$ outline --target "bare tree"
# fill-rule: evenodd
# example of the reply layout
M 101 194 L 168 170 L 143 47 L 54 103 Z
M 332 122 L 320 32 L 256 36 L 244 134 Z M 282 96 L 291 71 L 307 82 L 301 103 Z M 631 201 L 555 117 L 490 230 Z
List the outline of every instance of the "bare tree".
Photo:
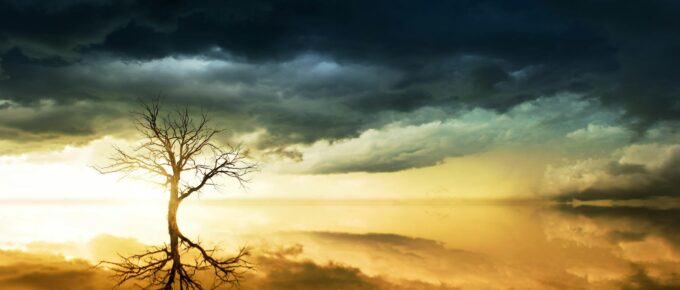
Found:
M 255 170 L 255 165 L 246 161 L 246 153 L 239 147 L 221 147 L 213 143 L 213 138 L 223 131 L 209 127 L 207 115 L 203 112 L 197 120 L 191 117 L 188 107 L 160 116 L 160 101 L 156 99 L 148 103 L 142 102 L 142 110 L 136 114 L 136 128 L 144 137 L 144 141 L 136 148 L 126 151 L 116 147 L 110 164 L 96 168 L 101 174 L 118 173 L 129 175 L 140 175 L 154 179 L 169 190 L 169 199 L 167 216 L 169 239 L 169 244 L 152 248 L 143 253 L 126 257 L 121 255 L 121 261 L 116 262 L 104 261 L 99 264 L 110 269 L 119 280 L 118 286 L 129 281 L 133 281 L 143 288 L 194 290 L 213 289 L 223 286 L 238 286 L 240 275 L 251 266 L 243 259 L 248 255 L 247 248 L 241 248 L 237 255 L 226 259 L 217 257 L 217 248 L 206 249 L 197 241 L 193 241 L 181 232 L 177 223 L 177 212 L 180 205 L 184 200 L 201 191 L 205 186 L 214 185 L 217 177 L 224 176 L 231 177 L 243 185 L 247 174 Z M 212 275 L 210 286 L 203 285 L 199 276 Z

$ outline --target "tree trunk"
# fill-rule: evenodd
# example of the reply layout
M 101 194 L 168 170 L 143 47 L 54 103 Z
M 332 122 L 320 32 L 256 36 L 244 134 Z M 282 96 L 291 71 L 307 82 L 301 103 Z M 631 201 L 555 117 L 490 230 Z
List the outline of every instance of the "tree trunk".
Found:
M 180 269 L 181 265 L 179 249 L 179 234 L 180 234 L 177 222 L 177 212 L 180 202 L 178 192 L 178 181 L 173 180 L 171 183 L 170 197 L 168 207 L 168 229 L 170 240 L 170 252 L 172 259 L 172 268 L 168 277 L 169 281 L 166 285 L 165 290 L 172 290 L 174 282 L 175 276 Z

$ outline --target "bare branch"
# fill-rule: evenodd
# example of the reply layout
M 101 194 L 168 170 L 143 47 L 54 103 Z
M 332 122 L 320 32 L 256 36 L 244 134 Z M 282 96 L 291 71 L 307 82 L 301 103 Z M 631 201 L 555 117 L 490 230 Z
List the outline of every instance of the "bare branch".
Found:
M 211 286 L 207 289 L 213 289 L 223 286 L 238 286 L 245 272 L 253 268 L 245 259 L 249 254 L 246 247 L 241 248 L 236 255 L 226 258 L 218 258 L 218 248 L 206 249 L 198 242 L 194 242 L 180 234 L 179 254 L 190 256 L 194 256 L 190 263 L 173 264 L 174 259 L 170 248 L 166 244 L 162 247 L 153 247 L 143 253 L 127 257 L 119 255 L 121 262 L 102 261 L 95 266 L 111 272 L 112 277 L 118 280 L 117 286 L 130 282 L 134 283 L 144 289 L 174 289 L 174 282 L 179 289 L 198 290 L 206 289 L 200 282 L 210 282 Z M 213 278 L 208 281 L 200 281 L 198 274 L 206 271 L 213 272 Z
M 191 169 L 195 171 L 200 177 L 198 184 L 191 186 L 187 186 L 180 192 L 180 201 L 190 196 L 194 193 L 201 190 L 205 185 L 209 184 L 217 176 L 223 175 L 234 178 L 242 185 L 249 180 L 245 177 L 257 169 L 256 164 L 245 161 L 247 155 L 242 151 L 240 147 L 233 147 L 225 151 L 214 145 L 208 144 L 207 146 L 211 149 L 215 157 L 212 165 L 194 165 Z

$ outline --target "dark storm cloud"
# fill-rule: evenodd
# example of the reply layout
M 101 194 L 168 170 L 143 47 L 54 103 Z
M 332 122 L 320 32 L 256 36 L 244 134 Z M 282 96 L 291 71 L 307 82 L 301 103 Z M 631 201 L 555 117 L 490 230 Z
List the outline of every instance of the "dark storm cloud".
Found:
M 610 76 L 612 88 L 602 90 L 602 100 L 614 104 L 622 104 L 630 116 L 638 119 L 638 125 L 644 127 L 654 120 L 665 119 L 677 119 L 680 115 L 680 88 L 676 81 L 680 75 L 680 68 L 674 64 L 680 61 L 676 52 L 680 45 L 680 20 L 677 16 L 680 9 L 680 3 L 673 1 L 650 1 L 646 2 L 626 1 L 608 1 L 559 1 L 557 7 L 569 15 L 574 15 L 589 25 L 602 28 L 605 32 L 610 42 L 616 45 L 616 60 L 619 68 Z
M 49 117 L 49 125 L 13 121 L 0 124 L 4 129 L 30 135 L 47 130 L 66 135 L 96 136 L 101 127 L 87 123 L 96 118 L 114 120 L 125 118 L 135 97 L 166 94 L 169 103 L 189 103 L 214 108 L 221 121 L 240 133 L 265 130 L 256 147 L 273 152 L 286 152 L 287 146 L 325 140 L 334 141 L 354 137 L 370 128 L 379 128 L 407 113 L 429 106 L 454 114 L 459 109 L 480 107 L 504 112 L 521 103 L 567 91 L 599 100 L 608 107 L 625 110 L 627 124 L 641 133 L 658 120 L 677 120 L 680 114 L 678 78 L 680 70 L 675 52 L 680 46 L 680 5 L 672 1 L 495 1 L 299 1 L 181 1 L 163 2 L 131 1 L 0 1 L 0 99 L 35 109 L 43 98 L 65 106 L 85 100 L 106 109 L 89 111 L 77 117 Z M 148 64 L 168 59 L 200 60 L 225 66 L 200 68 L 178 62 L 156 67 Z M 408 168 L 407 163 L 390 168 Z
M 42 98 L 51 97 L 54 102 L 50 105 L 65 108 L 78 106 L 91 108 L 81 114 L 66 115 L 69 118 L 40 118 L 51 126 L 75 126 L 98 129 L 87 116 L 95 116 L 110 120 L 130 118 L 128 112 L 134 110 L 137 98 L 162 94 L 168 109 L 174 105 L 190 104 L 197 109 L 201 107 L 207 109 L 216 125 L 228 127 L 232 133 L 249 133 L 261 128 L 268 130 L 257 146 L 263 148 L 277 148 L 282 145 L 300 143 L 307 144 L 322 139 L 337 139 L 356 135 L 365 125 L 376 121 L 376 116 L 363 115 L 350 109 L 341 99 L 344 94 L 350 96 L 380 86 L 391 73 L 382 69 L 352 65 L 342 66 L 315 56 L 304 56 L 287 62 L 256 65 L 248 63 L 197 58 L 167 58 L 146 62 L 124 62 L 113 59 L 108 59 L 62 66 L 43 67 L 36 71 L 34 64 L 14 60 L 7 65 L 16 73 L 0 95 L 0 99 L 9 98 L 11 102 L 2 103 L 7 109 L 40 108 Z M 40 131 L 40 121 L 24 120 L 6 120 L 3 125 L 33 133 Z M 43 77 L 50 80 L 49 84 L 37 85 L 30 80 Z M 86 121 L 81 123 L 70 122 L 70 118 L 80 118 Z M 19 100 L 11 97 L 17 95 L 25 96 Z M 63 134 L 73 134 L 68 130 L 62 130 Z
M 508 3 L 493 1 L 448 1 L 421 3 L 406 1 L 363 1 L 329 2 L 297 1 L 292 2 L 262 1 L 249 4 L 195 4 L 193 12 L 177 17 L 175 30 L 159 31 L 150 26 L 132 22 L 124 28 L 111 33 L 104 42 L 87 48 L 84 52 L 105 52 L 132 59 L 146 59 L 177 55 L 211 54 L 211 50 L 218 48 L 230 54 L 255 62 L 282 61 L 307 52 L 319 53 L 344 63 L 362 63 L 389 67 L 403 72 L 403 82 L 393 88 L 360 95 L 350 104 L 353 108 L 366 109 L 372 113 L 384 110 L 407 110 L 430 104 L 450 106 L 449 102 L 439 102 L 462 94 L 465 103 L 503 110 L 526 99 L 563 89 L 575 82 L 585 82 L 586 74 L 606 72 L 615 67 L 614 48 L 598 28 L 588 27 L 575 18 L 556 16 L 551 6 L 538 1 L 527 1 Z M 438 64 L 463 55 L 479 56 L 482 61 L 487 58 L 502 61 L 503 67 L 472 63 L 461 73 L 451 75 L 451 68 L 440 68 Z M 541 76 L 529 74 L 519 81 L 508 74 L 533 65 L 542 65 Z M 460 82 L 471 82 L 470 90 L 446 87 L 444 91 L 431 92 L 432 85 L 454 82 L 461 77 Z
M 644 165 L 640 164 L 623 164 L 619 162 L 611 162 L 607 168 L 608 173 L 615 175 L 623 175 L 644 174 L 649 172 Z
M 93 134 L 95 133 L 90 123 L 90 118 L 93 118 L 97 112 L 85 112 L 72 110 L 68 108 L 64 110 L 56 110 L 35 115 L 29 118 L 26 118 L 22 120 L 11 120 L 6 123 L 10 126 L 21 130 L 25 130 L 40 134 L 43 133 L 47 133 L 75 135 L 82 135 Z M 60 120 L 60 122 L 53 122 L 53 120 Z
M 157 6 L 156 2 L 133 1 L 22 1 L 2 0 L 0 4 L 0 51 L 18 48 L 23 54 L 36 59 L 62 58 L 68 60 L 78 59 L 81 50 L 89 46 L 105 41 L 108 35 L 127 26 L 130 22 L 134 20 L 157 31 L 161 31 L 171 28 L 174 24 L 175 19 L 180 13 L 180 5 L 174 5 L 169 2 Z

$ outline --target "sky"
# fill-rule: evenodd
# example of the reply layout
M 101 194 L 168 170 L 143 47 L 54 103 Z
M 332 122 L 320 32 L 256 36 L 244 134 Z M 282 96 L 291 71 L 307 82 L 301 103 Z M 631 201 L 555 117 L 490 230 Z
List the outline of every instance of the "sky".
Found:
M 177 222 L 186 236 L 219 249 L 214 255 L 226 257 L 246 245 L 255 269 L 244 273 L 242 289 L 680 289 L 680 236 L 677 231 L 680 214 L 680 130 L 680 0 L 433 0 L 429 1 L 371 0 L 144 1 L 140 0 L 0 0 L 0 233 L 0 288 L 9 290 L 112 289 L 111 268 L 94 266 L 168 242 L 168 190 L 131 175 L 101 174 L 94 168 L 109 165 L 116 148 L 132 150 L 144 142 L 133 121 L 141 103 L 160 97 L 164 114 L 186 106 L 194 117 L 206 112 L 212 127 L 226 129 L 213 139 L 219 146 L 242 145 L 258 168 L 243 186 L 226 176 L 183 202 Z
M 669 0 L 631 1 L 602 0 L 440 1 L 87 1 L 0 1 L 0 184 L 0 199 L 143 198 L 157 195 L 159 189 L 140 181 L 100 175 L 90 166 L 104 163 L 113 146 L 133 146 L 140 139 L 132 124 L 131 111 L 138 109 L 138 100 L 161 96 L 167 109 L 185 105 L 208 112 L 214 126 L 228 129 L 218 140 L 222 144 L 243 144 L 261 167 L 244 190 L 226 179 L 222 188 L 209 190 L 205 195 L 244 198 L 383 199 L 553 199 L 561 200 L 644 199 L 680 196 L 680 134 L 677 129 L 680 117 L 680 58 L 680 3 Z

